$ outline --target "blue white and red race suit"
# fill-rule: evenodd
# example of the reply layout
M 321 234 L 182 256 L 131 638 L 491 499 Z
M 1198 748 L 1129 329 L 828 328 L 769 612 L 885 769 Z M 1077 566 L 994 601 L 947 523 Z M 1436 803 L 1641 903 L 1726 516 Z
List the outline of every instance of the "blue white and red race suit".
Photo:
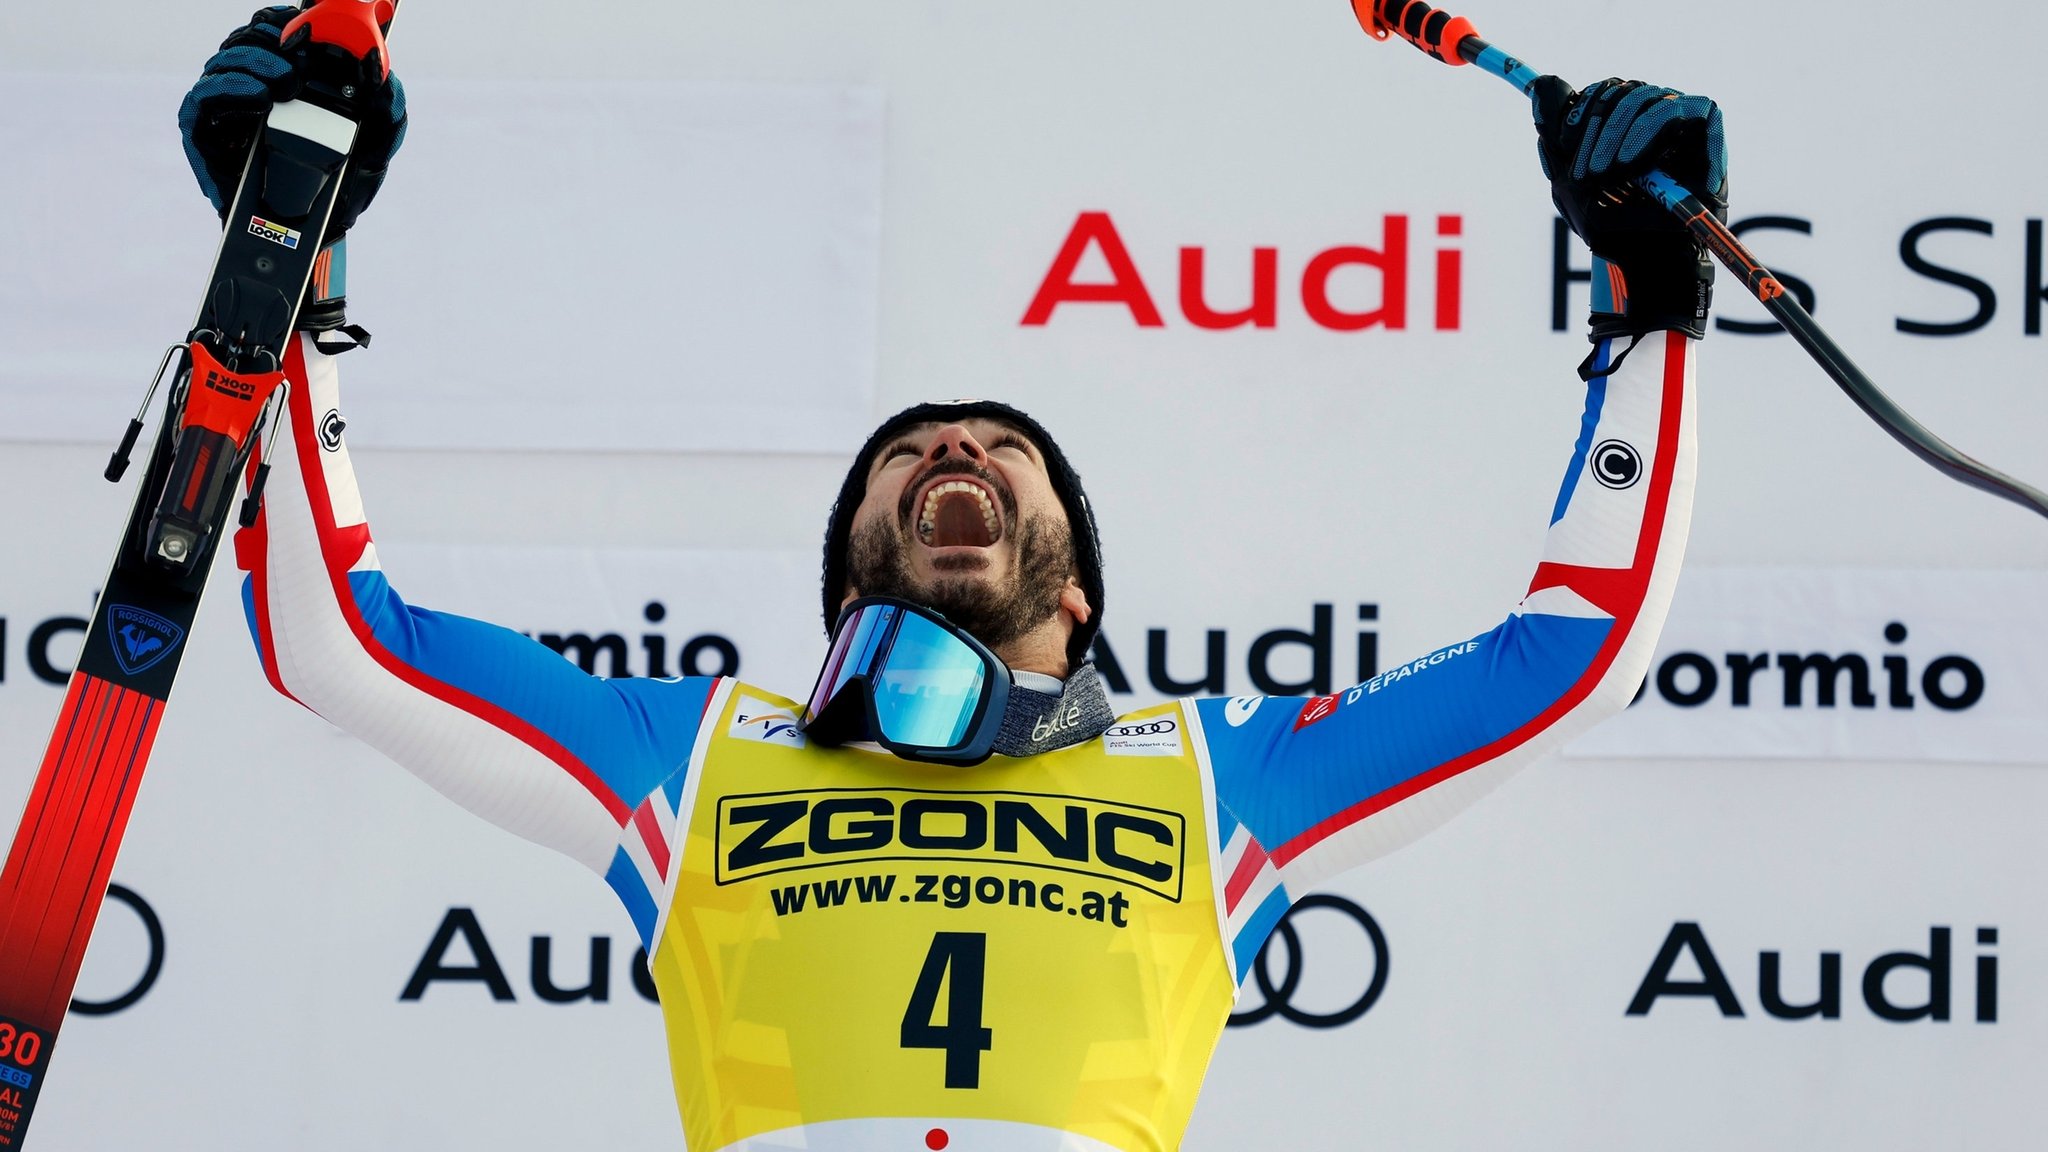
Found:
M 1584 414 L 1533 580 L 1501 624 L 1325 698 L 1187 700 L 1134 715 L 1087 745 L 962 771 L 803 743 L 786 698 L 723 678 L 600 679 L 517 632 L 408 604 L 384 579 L 343 438 L 317 420 L 342 408 L 334 360 L 302 340 L 289 358 L 290 409 L 260 521 L 237 540 L 248 613 L 270 683 L 488 821 L 578 860 L 611 886 L 647 949 L 662 997 L 685 1136 L 691 1149 L 1131 1149 L 1176 1147 L 1235 988 L 1290 901 L 1333 875 L 1409 843 L 1629 700 L 1645 676 L 1682 559 L 1694 480 L 1693 343 L 1677 333 L 1652 333 L 1588 388 Z

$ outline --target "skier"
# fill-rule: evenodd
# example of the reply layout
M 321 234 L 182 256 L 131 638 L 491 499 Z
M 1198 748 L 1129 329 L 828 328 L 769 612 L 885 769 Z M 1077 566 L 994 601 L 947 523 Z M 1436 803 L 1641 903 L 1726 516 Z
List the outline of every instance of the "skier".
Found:
M 1694 476 L 1694 343 L 1703 336 L 1713 268 L 1682 227 L 1629 189 L 1633 175 L 1660 165 L 1726 211 L 1720 112 L 1706 99 L 1609 79 L 1580 92 L 1547 76 L 1532 97 L 1540 155 L 1557 206 L 1597 255 L 1585 413 L 1533 581 L 1502 624 L 1327 697 L 1181 700 L 1117 718 L 1087 657 L 1105 604 L 1095 520 L 1076 473 L 1044 426 L 990 400 L 923 403 L 885 420 L 856 456 L 827 521 L 822 594 L 831 647 L 806 701 L 726 678 L 600 680 L 516 632 L 407 604 L 383 577 L 343 437 L 335 345 L 346 346 L 340 238 L 372 198 L 405 133 L 404 95 L 395 78 L 374 94 L 330 240 L 335 252 L 286 369 L 294 386 L 261 518 L 235 541 L 251 626 L 269 682 L 487 820 L 581 861 L 613 888 L 651 958 L 687 1146 L 696 1149 L 1146 1149 L 1178 1146 L 1236 987 L 1288 904 L 1334 874 L 1407 844 L 1630 699 L 1645 675 L 1683 555 Z M 275 31 L 292 9 L 267 9 L 225 41 L 180 112 L 194 174 L 219 209 L 262 113 L 297 84 Z

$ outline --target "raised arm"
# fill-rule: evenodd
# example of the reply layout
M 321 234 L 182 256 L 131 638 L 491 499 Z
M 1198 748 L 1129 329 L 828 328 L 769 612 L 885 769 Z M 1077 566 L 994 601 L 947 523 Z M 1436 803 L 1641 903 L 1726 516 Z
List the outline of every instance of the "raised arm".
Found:
M 1644 678 L 1672 595 L 1686 540 L 1695 472 L 1694 349 L 1704 327 L 1712 267 L 1661 209 L 1605 199 L 1639 167 L 1658 161 L 1694 177 L 1693 188 L 1726 189 L 1718 112 L 1710 103 L 1643 86 L 1605 81 L 1580 94 L 1557 82 L 1539 85 L 1535 113 L 1557 204 L 1594 249 L 1593 352 L 1581 370 L 1588 383 L 1583 417 L 1534 577 L 1521 600 L 1499 627 L 1399 665 L 1349 690 L 1307 701 L 1248 697 L 1198 701 L 1196 708 L 1217 783 L 1231 928 L 1241 954 L 1253 953 L 1290 901 L 1330 875 L 1406 845 L 1474 802 L 1516 770 L 1626 706 Z
M 247 573 L 243 600 L 268 679 L 280 691 L 389 756 L 440 792 L 501 827 L 572 856 L 607 879 L 648 943 L 668 873 L 667 848 L 689 755 L 712 680 L 610 681 L 587 675 L 549 649 L 505 628 L 407 605 L 383 577 L 348 451 L 335 355 L 321 345 L 345 349 L 343 233 L 372 198 L 405 133 L 404 93 L 394 78 L 370 100 L 312 291 L 284 370 L 293 385 L 259 519 L 235 538 L 237 562 Z M 293 63 L 278 45 L 277 29 L 295 10 L 267 9 L 226 41 L 180 110 L 189 158 L 216 208 L 232 193 L 255 121 L 295 90 Z

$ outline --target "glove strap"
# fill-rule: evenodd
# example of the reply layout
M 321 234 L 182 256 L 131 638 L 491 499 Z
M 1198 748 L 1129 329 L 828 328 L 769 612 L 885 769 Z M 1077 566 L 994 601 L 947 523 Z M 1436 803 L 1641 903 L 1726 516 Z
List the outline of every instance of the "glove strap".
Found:
M 317 256 L 297 324 L 299 330 L 315 334 L 315 347 L 324 354 L 335 355 L 357 347 L 367 347 L 372 339 L 370 333 L 358 325 L 348 324 L 346 314 L 346 239 L 340 239 L 330 244 Z
M 1588 338 L 1596 343 L 1604 339 L 1640 335 L 1659 330 L 1678 330 L 1697 340 L 1704 338 L 1712 294 L 1714 263 L 1704 247 L 1691 243 L 1689 237 L 1680 239 L 1692 257 L 1682 263 L 1671 254 L 1643 252 L 1632 267 L 1596 256 L 1591 269 L 1592 305 Z

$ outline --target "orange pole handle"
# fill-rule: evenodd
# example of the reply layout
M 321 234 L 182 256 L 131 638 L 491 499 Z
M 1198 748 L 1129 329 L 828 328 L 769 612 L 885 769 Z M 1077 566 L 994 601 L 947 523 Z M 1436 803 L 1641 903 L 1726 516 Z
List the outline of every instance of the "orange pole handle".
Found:
M 281 42 L 288 46 L 294 45 L 294 38 L 303 34 L 308 43 L 335 46 L 358 60 L 369 61 L 374 53 L 381 69 L 381 78 L 389 78 L 390 67 L 385 34 L 395 14 L 396 0 L 315 0 L 285 25 L 280 34 Z
M 1376 39 L 1384 40 L 1396 33 L 1439 61 L 1456 66 L 1467 62 L 1459 52 L 1459 45 L 1465 38 L 1479 35 L 1470 20 L 1464 17 L 1451 15 L 1420 0 L 1351 0 L 1354 13 L 1363 28 Z

